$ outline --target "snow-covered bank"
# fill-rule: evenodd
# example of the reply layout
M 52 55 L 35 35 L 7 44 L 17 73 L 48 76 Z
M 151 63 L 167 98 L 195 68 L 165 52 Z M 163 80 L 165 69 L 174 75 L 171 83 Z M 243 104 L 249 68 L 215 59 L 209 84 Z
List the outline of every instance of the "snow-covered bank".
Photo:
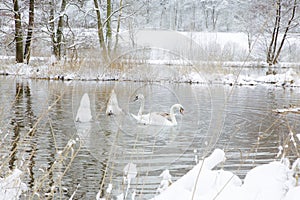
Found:
M 288 69 L 288 70 L 282 73 L 258 76 L 250 75 L 239 75 L 229 74 L 224 76 L 221 80 L 224 84 L 235 85 L 249 85 L 254 86 L 260 84 L 268 84 L 273 85 L 277 87 L 299 87 L 300 85 L 299 75 L 292 69 Z
M 298 45 L 298 35 L 290 35 L 289 41 L 283 48 L 281 63 L 276 64 L 275 69 L 278 73 L 271 75 L 246 73 L 239 73 L 251 68 L 258 71 L 267 71 L 268 65 L 265 61 L 265 51 L 259 46 L 259 42 L 255 43 L 251 51 L 249 49 L 248 39 L 246 34 L 241 32 L 183 32 L 167 30 L 150 30 L 137 30 L 133 39 L 128 31 L 123 32 L 120 43 L 123 49 L 120 49 L 120 54 L 112 59 L 112 63 L 106 64 L 101 64 L 98 49 L 94 56 L 91 54 L 96 46 L 93 42 L 89 47 L 89 51 L 82 54 L 78 59 L 78 63 L 68 63 L 67 66 L 60 64 L 53 65 L 53 60 L 49 57 L 31 57 L 31 62 L 36 66 L 30 66 L 22 64 L 12 64 L 0 65 L 0 74 L 5 75 L 13 75 L 31 78 L 58 80 L 91 80 L 100 81 L 115 80 L 138 81 L 161 81 L 195 83 L 211 83 L 235 85 L 249 85 L 253 86 L 261 84 L 271 84 L 276 86 L 291 87 L 300 87 L 299 72 L 295 70 L 299 68 L 300 64 L 296 57 L 292 55 L 290 51 L 286 51 L 293 45 Z M 95 33 L 96 29 L 77 29 L 78 35 L 89 36 Z M 0 56 L 0 60 L 6 63 L 13 63 L 13 56 Z M 132 38 L 136 46 L 133 49 L 129 44 Z
M 202 161 L 199 162 L 195 167 L 174 183 L 160 191 L 161 193 L 153 198 L 153 200 L 172 199 L 172 200 L 193 199 L 202 199 L 209 200 L 214 199 L 223 200 L 234 199 L 238 200 L 242 199 L 249 200 L 294 200 L 299 198 L 300 194 L 299 180 L 295 176 L 297 177 L 299 172 L 300 162 L 299 158 L 290 166 L 289 160 L 276 161 L 263 165 L 254 168 L 248 172 L 243 182 L 238 176 L 229 171 L 219 170 L 213 170 L 214 167 L 225 160 L 225 152 L 217 148 L 211 155 Z
M 276 109 L 272 110 L 277 113 L 284 114 L 291 113 L 300 114 L 300 107 L 292 106 L 294 105 L 288 105 L 291 107 L 285 108 L 287 107 L 283 108 Z
M 263 75 L 247 73 L 246 75 L 241 72 L 246 63 L 233 62 L 235 63 L 222 63 L 223 66 L 217 68 L 212 73 L 203 68 L 194 66 L 190 63 L 183 63 L 183 62 L 170 64 L 171 61 L 167 64 L 162 61 L 156 60 L 154 63 L 143 63 L 137 67 L 127 69 L 123 71 L 115 70 L 100 69 L 95 71 L 89 70 L 71 70 L 59 68 L 56 69 L 54 66 L 44 65 L 38 67 L 22 64 L 16 64 L 3 67 L 2 65 L 0 68 L 0 74 L 5 75 L 20 76 L 26 78 L 57 80 L 79 80 L 102 81 L 109 81 L 113 80 L 120 81 L 147 81 L 158 82 L 163 81 L 181 83 L 223 84 L 234 85 L 247 85 L 252 86 L 268 84 L 278 87 L 300 87 L 299 73 L 295 72 L 294 67 L 278 68 L 280 70 L 277 74 Z M 250 68 L 254 70 L 260 71 L 265 68 Z M 252 66 L 255 64 L 250 62 L 246 64 L 247 65 Z M 237 66 L 242 65 L 241 68 Z

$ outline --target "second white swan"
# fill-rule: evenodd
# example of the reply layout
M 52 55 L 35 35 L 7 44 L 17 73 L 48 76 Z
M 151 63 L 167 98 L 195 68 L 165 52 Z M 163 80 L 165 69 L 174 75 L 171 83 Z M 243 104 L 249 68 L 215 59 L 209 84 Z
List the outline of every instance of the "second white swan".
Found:
M 122 113 L 122 109 L 119 107 L 117 97 L 114 91 L 114 89 L 112 89 L 109 100 L 108 100 L 107 104 L 106 115 L 118 115 Z

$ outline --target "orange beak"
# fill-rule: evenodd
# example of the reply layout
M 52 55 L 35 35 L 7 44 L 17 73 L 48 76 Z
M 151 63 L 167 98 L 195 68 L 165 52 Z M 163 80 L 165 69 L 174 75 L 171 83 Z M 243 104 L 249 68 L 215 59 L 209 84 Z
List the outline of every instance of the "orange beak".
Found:
M 184 108 L 181 107 L 180 110 L 180 112 L 183 116 L 184 114 Z

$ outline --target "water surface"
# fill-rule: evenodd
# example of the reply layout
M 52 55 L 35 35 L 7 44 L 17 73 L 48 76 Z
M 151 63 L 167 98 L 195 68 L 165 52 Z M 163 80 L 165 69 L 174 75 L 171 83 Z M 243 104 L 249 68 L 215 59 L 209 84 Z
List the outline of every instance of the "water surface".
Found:
M 123 178 L 123 170 L 127 163 L 136 163 L 138 173 L 136 178 L 132 180 L 130 192 L 136 191 L 138 199 L 147 199 L 154 196 L 161 180 L 159 176 L 163 170 L 169 169 L 174 181 L 180 177 L 195 165 L 195 156 L 201 158 L 210 154 L 213 149 L 218 148 L 225 149 L 227 160 L 221 167 L 232 171 L 243 178 L 248 170 L 257 165 L 269 162 L 277 159 L 278 147 L 289 142 L 288 134 L 292 131 L 298 134 L 300 129 L 299 122 L 300 116 L 296 114 L 278 115 L 271 110 L 291 105 L 299 105 L 300 95 L 298 88 L 292 89 L 275 88 L 268 86 L 244 87 L 235 87 L 220 85 L 196 84 L 174 84 L 166 82 L 155 83 L 133 82 L 85 82 L 77 81 L 69 82 L 38 80 L 31 80 L 7 77 L 0 77 L 1 86 L 0 106 L 1 156 L 1 173 L 5 174 L 6 170 L 18 167 L 24 171 L 24 181 L 30 189 L 26 196 L 32 197 L 34 192 L 42 197 L 68 198 L 76 191 L 74 199 L 93 199 L 101 187 L 104 193 L 110 182 L 113 186 L 113 196 L 125 191 L 126 185 Z M 178 126 L 172 127 L 148 126 L 137 124 L 129 113 L 137 114 L 140 104 L 132 101 L 139 92 L 145 95 L 145 112 L 156 111 L 169 111 L 172 104 L 181 103 L 185 109 L 185 116 L 177 115 Z M 93 121 L 86 123 L 75 122 L 75 118 L 83 93 L 88 93 L 90 99 Z M 124 112 L 120 117 L 105 116 L 106 103 L 112 89 L 115 89 L 120 105 Z M 298 150 L 289 145 L 287 156 L 294 158 Z

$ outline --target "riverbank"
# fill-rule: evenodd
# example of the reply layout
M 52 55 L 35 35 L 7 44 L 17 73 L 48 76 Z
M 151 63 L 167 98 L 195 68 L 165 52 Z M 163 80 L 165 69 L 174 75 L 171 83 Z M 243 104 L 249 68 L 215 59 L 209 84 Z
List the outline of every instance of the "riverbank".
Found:
M 211 84 L 246 85 L 250 86 L 261 85 L 272 85 L 278 87 L 300 87 L 300 62 L 298 59 L 298 52 L 299 40 L 297 34 L 291 34 L 288 41 L 283 48 L 280 62 L 273 67 L 274 74 L 266 75 L 269 68 L 267 63 L 263 61 L 266 57 L 265 52 L 264 38 L 259 35 L 255 36 L 252 41 L 250 48 L 247 34 L 240 32 L 184 32 L 165 30 L 155 30 L 151 29 L 135 30 L 134 36 L 127 31 L 122 32 L 120 39 L 120 47 L 119 52 L 112 56 L 109 62 L 103 63 L 99 57 L 100 51 L 97 47 L 96 34 L 95 29 L 76 29 L 76 33 L 85 35 L 84 42 L 95 45 L 88 48 L 78 49 L 78 54 L 76 58 L 66 58 L 62 61 L 58 62 L 50 56 L 48 51 L 42 52 L 39 51 L 39 56 L 44 55 L 44 57 L 39 57 L 33 54 L 31 58 L 30 65 L 20 64 L 14 64 L 14 56 L 0 56 L 0 74 L 5 75 L 20 76 L 26 78 L 70 81 L 71 80 L 102 81 L 134 81 L 188 83 Z
M 283 63 L 272 70 L 276 73 L 266 75 L 268 69 L 266 63 L 260 62 L 200 62 L 193 64 L 192 62 L 171 60 L 150 60 L 139 63 L 135 62 L 129 63 L 125 61 L 120 63 L 121 67 L 111 67 L 110 65 L 98 67 L 92 67 L 92 69 L 88 69 L 84 67 L 73 67 L 61 65 L 54 66 L 50 65 L 33 66 L 24 64 L 17 64 L 0 66 L 0 75 L 7 76 L 15 76 L 34 79 L 60 80 L 67 81 L 75 80 L 86 81 L 117 81 L 164 82 L 202 84 L 207 84 L 244 85 L 250 86 L 263 85 L 271 85 L 277 87 L 300 87 L 300 81 L 297 63 Z

